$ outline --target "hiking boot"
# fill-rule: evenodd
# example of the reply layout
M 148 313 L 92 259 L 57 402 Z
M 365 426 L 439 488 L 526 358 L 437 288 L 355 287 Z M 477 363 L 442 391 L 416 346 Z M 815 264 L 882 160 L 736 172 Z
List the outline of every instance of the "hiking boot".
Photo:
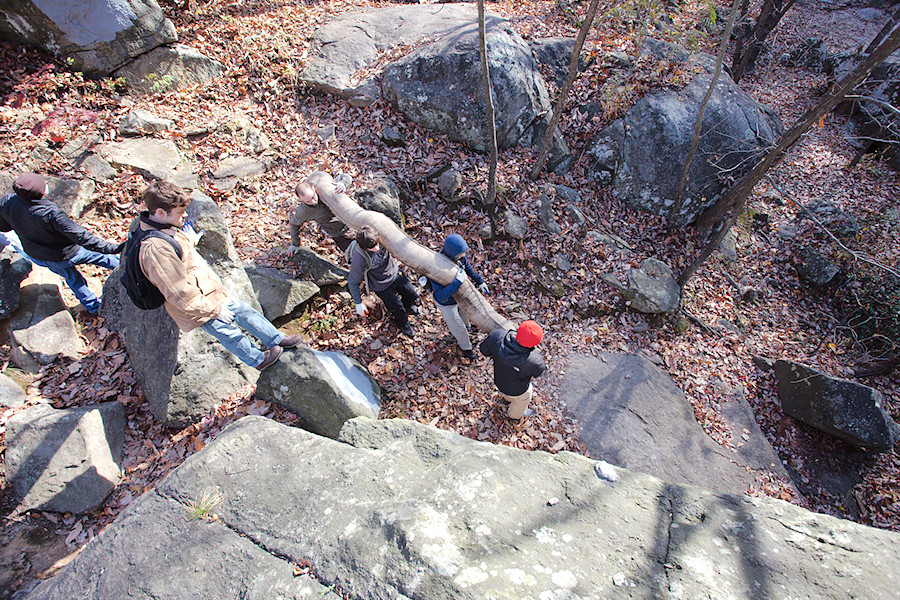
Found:
M 526 408 L 522 415 L 523 416 L 518 419 L 514 419 L 510 417 L 513 421 L 520 421 L 525 418 L 532 416 L 534 412 L 531 408 Z
M 410 324 L 407 323 L 399 327 L 400 332 L 404 335 L 410 338 L 414 338 L 414 332 Z
M 414 316 L 418 316 L 420 314 L 419 305 L 417 304 L 413 304 L 407 309 L 407 313 Z
M 462 350 L 462 356 L 467 359 L 472 360 L 476 359 L 476 355 L 473 349 L 470 349 L 466 350 Z
M 292 334 L 294 335 L 285 336 L 278 344 L 281 348 L 288 349 L 297 347 L 303 340 L 303 336 L 300 334 Z
M 277 345 L 265 351 L 263 360 L 256 368 L 261 371 L 272 365 L 278 360 L 284 349 L 279 345 Z

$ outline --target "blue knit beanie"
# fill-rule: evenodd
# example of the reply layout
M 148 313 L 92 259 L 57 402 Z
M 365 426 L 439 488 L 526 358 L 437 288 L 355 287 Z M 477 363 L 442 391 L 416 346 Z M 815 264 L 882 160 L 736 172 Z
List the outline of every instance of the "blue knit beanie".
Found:
M 469 247 L 463 237 L 457 234 L 451 234 L 446 238 L 441 252 L 446 255 L 454 259 L 467 251 Z

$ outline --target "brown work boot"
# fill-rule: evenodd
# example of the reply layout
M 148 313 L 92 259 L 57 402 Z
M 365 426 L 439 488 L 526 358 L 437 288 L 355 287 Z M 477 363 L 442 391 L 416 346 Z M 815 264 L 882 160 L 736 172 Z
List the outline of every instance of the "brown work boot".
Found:
M 265 351 L 263 360 L 256 368 L 261 371 L 275 363 L 279 358 L 283 351 L 283 348 L 279 345 L 277 345 Z
M 292 334 L 294 335 L 285 336 L 277 345 L 283 348 L 288 349 L 297 347 L 303 340 L 303 336 L 300 334 Z

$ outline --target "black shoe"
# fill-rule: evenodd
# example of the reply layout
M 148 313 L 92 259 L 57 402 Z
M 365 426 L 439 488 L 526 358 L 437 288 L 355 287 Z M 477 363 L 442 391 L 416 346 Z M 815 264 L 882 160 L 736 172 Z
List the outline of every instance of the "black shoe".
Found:
M 407 323 L 399 327 L 400 332 L 404 335 L 410 338 L 414 338 L 414 332 L 410 324 Z
M 411 315 L 417 316 L 421 313 L 420 312 L 418 304 L 413 304 L 407 309 L 407 313 Z
M 277 345 L 265 351 L 263 360 L 256 368 L 261 371 L 275 363 L 281 355 L 283 351 L 283 347 Z
M 285 336 L 282 340 L 278 345 L 285 349 L 294 348 L 298 346 L 303 340 L 303 336 L 300 334 L 294 334 L 289 336 Z
M 462 357 L 472 360 L 476 359 L 476 355 L 472 348 L 467 350 L 462 350 Z

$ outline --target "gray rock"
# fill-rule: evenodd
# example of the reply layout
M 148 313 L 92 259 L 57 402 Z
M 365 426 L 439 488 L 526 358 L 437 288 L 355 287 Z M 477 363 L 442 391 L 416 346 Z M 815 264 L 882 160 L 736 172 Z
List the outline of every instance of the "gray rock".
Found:
M 553 211 L 552 199 L 547 194 L 542 194 L 539 198 L 539 219 L 549 233 L 554 234 L 559 234 L 562 230 L 555 218 Z
M 212 176 L 217 179 L 242 179 L 254 175 L 260 174 L 266 172 L 266 167 L 264 163 L 258 160 L 249 157 L 235 156 L 229 156 L 220 162 L 218 167 Z
M 826 199 L 815 199 L 807 204 L 806 208 L 815 215 L 817 220 L 828 228 L 831 232 L 840 237 L 851 238 L 855 236 L 860 230 L 858 219 L 834 203 Z M 800 221 L 811 220 L 810 215 L 806 211 L 800 213 L 798 217 Z
M 726 262 L 731 263 L 735 262 L 738 258 L 737 247 L 737 235 L 733 227 L 726 234 L 719 246 L 719 250 Z
M 96 187 L 94 182 L 90 179 L 82 180 L 65 179 L 54 177 L 46 177 L 48 191 L 45 198 L 55 203 L 67 214 L 74 219 L 78 219 L 82 214 L 85 208 L 89 203 Z
M 484 115 L 483 89 L 479 55 L 478 26 L 473 24 L 460 29 L 410 53 L 386 67 L 382 81 L 382 93 L 386 100 L 409 119 L 427 128 L 445 133 L 452 139 L 479 151 L 487 151 L 487 125 Z M 491 59 L 490 72 L 494 99 L 497 143 L 499 149 L 540 144 L 551 108 L 546 87 L 527 45 L 518 34 L 498 18 L 491 15 L 487 24 L 486 42 Z M 551 156 L 551 170 L 560 162 L 559 156 L 570 154 L 561 136 L 556 135 Z M 543 128 L 534 125 L 543 121 Z
M 378 212 L 387 216 L 401 229 L 405 229 L 405 218 L 402 211 L 399 189 L 392 181 L 384 179 L 372 188 L 361 190 L 356 193 L 356 201 L 364 209 Z
M 575 38 L 559 37 L 549 37 L 532 39 L 529 44 L 536 62 L 547 67 L 553 72 L 556 85 L 562 86 L 568 74 L 572 53 L 574 49 Z M 579 58 L 577 68 L 579 72 L 588 67 L 590 63 L 583 51 Z
M 789 240 L 797 238 L 799 234 L 797 228 L 791 225 L 781 224 L 776 227 L 776 231 L 779 236 L 783 239 Z
M 572 264 L 565 255 L 561 254 L 557 254 L 555 257 L 556 265 L 558 269 L 564 272 L 568 271 L 572 269 Z
M 102 157 L 116 167 L 127 167 L 149 178 L 173 182 L 177 184 L 185 172 L 191 173 L 192 168 L 180 152 L 173 141 L 148 138 L 134 138 L 116 142 L 108 142 L 98 146 L 98 150 Z
M 851 381 L 828 376 L 813 368 L 787 360 L 778 360 L 774 367 L 778 385 L 778 392 L 784 412 L 811 426 L 821 430 L 850 444 L 876 451 L 889 452 L 900 436 L 900 429 L 883 408 L 883 396 L 878 390 Z
M 572 203 L 568 203 L 565 208 L 566 213 L 574 224 L 578 226 L 583 226 L 586 224 L 586 220 L 582 212 L 576 205 Z
M 357 416 L 377 418 L 380 407 L 381 389 L 365 368 L 356 361 L 341 353 L 328 351 L 318 351 L 302 345 L 294 349 L 285 351 L 279 361 L 262 372 L 257 383 L 256 396 L 290 410 L 298 415 L 304 428 L 320 435 L 336 438 L 345 422 Z
M 128 61 L 151 50 L 157 46 L 176 41 L 177 35 L 173 24 L 165 17 L 157 3 L 152 0 L 56 0 L 52 2 L 24 0 L 13 2 L 6 2 L 0 10 L 0 38 L 19 41 L 42 48 L 66 61 L 70 61 L 73 68 L 91 75 L 107 76 Z
M 587 233 L 588 237 L 597 243 L 601 243 L 612 249 L 624 252 L 633 250 L 633 248 L 619 236 L 612 234 L 605 234 L 592 230 Z
M 359 12 L 355 11 L 343 13 L 321 26 L 314 34 L 310 61 L 301 75 L 301 81 L 313 89 L 346 97 L 358 96 L 354 75 L 361 69 L 375 63 L 384 51 L 403 44 L 413 45 L 425 38 L 436 38 L 477 21 L 477 11 L 474 5 L 441 4 L 402 6 Z
M 60 512 L 84 513 L 96 509 L 121 480 L 121 466 L 126 419 L 124 406 L 116 402 L 108 402 L 99 405 L 58 410 L 43 404 L 34 405 L 13 415 L 8 421 L 6 437 L 5 473 L 13 495 L 19 503 L 19 510 L 37 509 Z
M 799 276 L 804 282 L 814 286 L 824 286 L 831 282 L 839 271 L 838 267 L 810 247 L 804 247 L 800 252 L 800 262 L 796 265 L 796 269 Z
M 32 269 L 31 263 L 20 255 L 9 245 L 4 245 L 6 240 L 0 232 L 0 320 L 8 318 L 20 304 L 20 284 L 30 273 Z
M 290 257 L 290 261 L 297 266 L 304 281 L 310 281 L 320 287 L 342 283 L 346 281 L 349 273 L 346 269 L 315 253 L 309 249 L 301 247 L 295 254 Z
M 754 474 L 774 471 L 788 478 L 779 458 L 753 420 L 749 406 L 735 398 L 731 420 L 740 423 L 737 434 L 748 428 L 747 445 L 741 440 L 743 452 L 731 452 L 711 439 L 697 422 L 690 402 L 667 373 L 644 357 L 606 352 L 597 357 L 579 354 L 570 356 L 564 384 L 566 406 L 578 425 L 581 437 L 590 456 L 624 468 L 649 474 L 673 483 L 690 484 L 714 491 L 745 494 L 754 482 Z
M 377 80 L 373 77 L 369 77 L 353 91 L 349 98 L 349 105 L 360 108 L 368 107 L 377 102 L 381 95 L 379 86 Z
M 382 141 L 389 147 L 405 147 L 406 143 L 405 135 L 396 127 L 389 126 L 384 128 L 382 131 L 381 136 Z
M 683 67 L 688 68 L 700 67 L 700 71 L 684 88 L 658 90 L 645 95 L 619 119 L 603 130 L 591 141 L 588 152 L 592 176 L 600 182 L 609 182 L 614 196 L 634 207 L 667 217 L 672 205 L 682 168 L 688 153 L 700 102 L 708 90 L 714 68 L 713 57 L 700 54 Z M 699 147 L 693 159 L 681 210 L 674 220 L 677 225 L 690 224 L 710 204 L 717 200 L 727 185 L 720 177 L 723 170 L 737 178 L 753 164 L 753 159 L 776 140 L 784 128 L 775 113 L 759 105 L 727 76 L 721 76 L 705 110 Z M 686 59 L 687 55 L 675 47 L 660 47 L 660 42 L 646 40 L 644 52 L 671 53 L 671 58 Z
M 612 274 L 601 274 L 602 280 L 619 291 L 626 299 L 631 307 L 640 312 L 653 314 L 669 312 L 676 309 L 680 302 L 680 289 L 670 268 L 664 263 L 656 259 L 649 258 L 644 260 L 640 268 L 630 270 L 628 276 L 628 286 L 622 285 Z
M 478 442 L 410 421 L 355 419 L 345 425 L 337 442 L 260 417 L 245 417 L 227 429 L 202 451 L 190 457 L 154 490 L 138 498 L 115 523 L 100 533 L 71 563 L 33 592 L 29 600 L 70 600 L 76 594 L 94 598 L 154 597 L 159 598 L 312 598 L 328 592 L 296 589 L 307 580 L 289 577 L 295 565 L 309 565 L 309 572 L 344 597 L 383 599 L 660 598 L 807 598 L 846 600 L 848 584 L 860 598 L 890 598 L 895 595 L 900 564 L 900 536 L 770 499 L 707 492 L 694 487 L 672 484 L 565 452 L 552 455 Z M 212 489 L 222 495 L 212 522 L 186 522 L 187 506 Z
M 527 233 L 527 223 L 525 219 L 517 215 L 508 209 L 505 213 L 505 224 L 504 229 L 507 235 L 508 235 L 514 239 L 523 240 Z
M 802 42 L 799 46 L 790 52 L 783 61 L 788 66 L 804 68 L 816 72 L 823 72 L 826 64 L 830 57 L 830 53 L 824 41 L 819 38 L 812 38 Z
M 117 176 L 117 171 L 104 159 L 99 154 L 92 152 L 85 152 L 75 160 L 75 167 L 82 170 L 87 176 L 96 181 L 102 182 Z
M 335 139 L 335 125 L 329 125 L 324 127 L 317 130 L 316 133 L 319 139 L 324 142 L 327 142 Z
M 4 374 L 0 373 L 0 407 L 9 408 L 18 408 L 24 405 L 26 394 L 25 390 L 17 383 L 12 379 Z
M 163 132 L 169 130 L 174 126 L 174 122 L 169 119 L 164 119 L 144 109 L 136 108 L 125 115 L 119 125 L 119 135 L 130 136 L 139 136 Z
M 84 346 L 76 328 L 74 320 L 64 304 L 59 286 L 59 277 L 43 269 L 37 282 L 23 286 L 20 290 L 20 304 L 10 317 L 9 328 L 13 362 L 24 370 L 33 373 L 38 371 L 41 366 L 54 362 L 60 356 L 73 359 L 77 359 Z
M 223 400 L 248 383 L 254 383 L 258 375 L 256 370 L 244 365 L 213 338 L 200 329 L 181 334 L 163 307 L 148 311 L 140 310 L 132 304 L 120 282 L 121 266 L 111 274 L 105 283 L 101 311 L 107 327 L 124 333 L 130 363 L 146 397 L 151 411 L 158 420 L 171 427 L 183 427 L 195 422 L 217 408 Z M 186 212 L 196 231 L 204 231 L 196 249 L 223 282 L 230 295 L 261 310 L 248 277 L 236 252 L 224 218 L 213 200 L 197 191 Z
M 883 12 L 875 8 L 866 7 L 857 10 L 857 15 L 862 19 L 866 21 L 878 21 L 882 19 L 884 15 Z
M 456 170 L 451 168 L 443 172 L 438 178 L 437 184 L 439 193 L 442 198 L 451 199 L 456 197 L 459 193 L 460 188 L 462 184 L 462 175 Z
M 773 371 L 775 364 L 775 360 L 765 357 L 758 355 L 753 355 L 752 359 L 757 368 L 764 372 L 769 372 Z
M 286 273 L 278 269 L 262 267 L 255 265 L 247 265 L 245 269 L 264 314 L 271 321 L 291 313 L 299 306 L 314 296 L 321 290 L 312 282 L 292 280 Z
M 252 127 L 247 131 L 246 138 L 248 149 L 252 152 L 257 155 L 261 154 L 268 151 L 272 148 L 272 143 L 269 137 L 259 129 L 255 127 Z
M 579 193 L 573 188 L 562 185 L 554 184 L 553 187 L 558 197 L 568 203 L 580 204 L 582 199 Z
M 115 78 L 124 77 L 129 92 L 138 95 L 173 91 L 206 83 L 219 76 L 225 71 L 224 65 L 219 62 L 204 55 L 195 49 L 182 44 L 174 44 L 170 46 L 160 46 L 140 56 L 113 74 Z

